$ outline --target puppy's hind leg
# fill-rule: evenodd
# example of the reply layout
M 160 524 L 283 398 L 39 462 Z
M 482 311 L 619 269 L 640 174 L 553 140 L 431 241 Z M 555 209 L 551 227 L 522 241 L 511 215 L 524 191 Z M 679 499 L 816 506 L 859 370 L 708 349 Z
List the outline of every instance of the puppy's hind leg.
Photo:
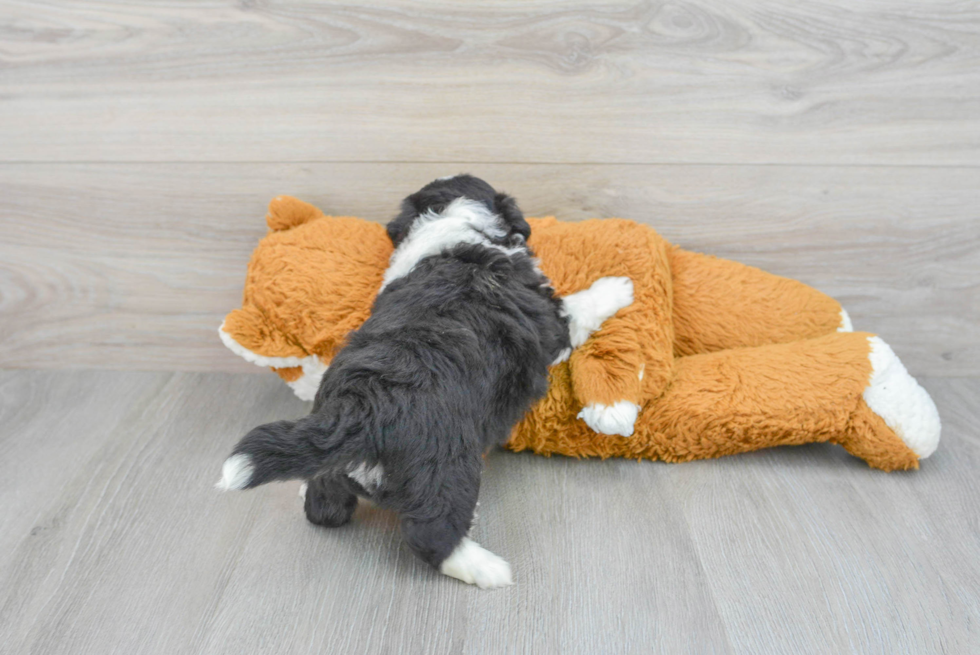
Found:
M 349 522 L 357 506 L 357 498 L 344 483 L 331 474 L 326 474 L 314 478 L 304 485 L 300 495 L 304 497 L 304 507 L 307 518 L 311 523 L 328 527 L 339 527 Z
M 402 519 L 402 529 L 406 540 L 417 555 L 444 574 L 485 589 L 507 586 L 513 584 L 510 565 L 500 557 L 485 549 L 467 536 L 473 519 L 477 493 L 463 494 L 447 500 L 448 504 L 441 516 L 421 518 L 407 516 Z

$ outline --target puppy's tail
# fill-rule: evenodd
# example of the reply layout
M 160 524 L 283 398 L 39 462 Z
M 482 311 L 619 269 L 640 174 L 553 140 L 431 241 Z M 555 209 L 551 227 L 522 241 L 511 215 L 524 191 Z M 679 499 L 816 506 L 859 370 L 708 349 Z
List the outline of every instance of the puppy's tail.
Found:
M 258 426 L 241 439 L 223 465 L 221 478 L 214 486 L 220 490 L 236 490 L 253 488 L 271 481 L 314 477 L 319 471 L 342 462 L 350 445 L 342 426 L 331 425 L 316 414 L 297 421 L 279 421 Z

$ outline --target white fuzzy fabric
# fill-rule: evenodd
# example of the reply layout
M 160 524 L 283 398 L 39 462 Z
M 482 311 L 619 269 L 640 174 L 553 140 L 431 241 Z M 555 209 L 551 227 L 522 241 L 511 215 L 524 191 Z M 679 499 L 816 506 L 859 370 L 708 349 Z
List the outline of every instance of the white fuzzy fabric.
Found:
M 836 330 L 839 332 L 853 332 L 853 326 L 849 315 L 846 310 L 842 308 L 840 312 L 841 321 L 840 322 L 840 327 Z
M 218 331 L 223 344 L 234 353 L 249 362 L 263 367 L 288 368 L 301 366 L 317 359 L 315 355 L 311 355 L 303 358 L 295 357 L 268 357 L 260 355 L 249 350 L 237 342 L 229 333 L 224 330 L 225 323 L 223 321 Z
M 869 385 L 863 393 L 864 400 L 871 409 L 883 419 L 886 423 L 920 459 L 928 458 L 936 449 L 940 440 L 941 422 L 935 404 L 929 395 L 908 372 L 888 344 L 878 337 L 869 337 L 871 348 L 869 356 L 873 369 Z
M 392 254 L 380 291 L 393 281 L 409 274 L 420 261 L 459 244 L 480 244 L 512 254 L 523 250 L 507 248 L 490 243 L 490 238 L 500 239 L 508 234 L 500 218 L 482 203 L 462 197 L 453 201 L 440 213 L 429 211 L 417 217 L 412 224 L 408 234 Z
M 286 383 L 294 392 L 297 397 L 305 401 L 313 401 L 319 388 L 321 380 L 329 367 L 320 361 L 318 357 L 312 355 L 304 360 L 302 365 L 303 373 L 301 377 L 293 381 Z
M 225 346 L 237 355 L 249 362 L 263 367 L 286 368 L 301 367 L 303 371 L 302 376 L 296 380 L 286 383 L 302 401 L 313 401 L 317 391 L 322 377 L 328 368 L 316 355 L 310 355 L 302 358 L 296 357 L 268 357 L 256 354 L 238 343 L 229 333 L 224 330 L 223 322 L 218 331 L 220 337 Z
M 244 489 L 248 484 L 251 479 L 254 468 L 251 462 L 251 458 L 245 454 L 236 454 L 228 458 L 224 463 L 222 469 L 222 478 L 215 484 L 215 488 L 223 491 Z
M 592 430 L 598 433 L 610 435 L 619 435 L 625 437 L 632 436 L 636 419 L 640 408 L 637 404 L 623 400 L 609 406 L 598 403 L 586 405 L 578 415 Z
M 633 302 L 633 282 L 627 277 L 605 277 L 599 279 L 587 289 L 567 296 L 562 299 L 564 309 L 569 319 L 569 333 L 572 349 L 581 346 L 591 334 L 600 328 L 602 323 Z
M 482 547 L 468 537 L 464 537 L 461 542 L 440 566 L 440 571 L 447 576 L 453 577 L 469 584 L 474 584 L 481 588 L 486 589 L 496 588 L 513 584 L 510 565 L 503 559 Z
M 303 482 L 300 487 L 298 491 L 299 497 L 305 501 L 308 489 L 308 482 Z

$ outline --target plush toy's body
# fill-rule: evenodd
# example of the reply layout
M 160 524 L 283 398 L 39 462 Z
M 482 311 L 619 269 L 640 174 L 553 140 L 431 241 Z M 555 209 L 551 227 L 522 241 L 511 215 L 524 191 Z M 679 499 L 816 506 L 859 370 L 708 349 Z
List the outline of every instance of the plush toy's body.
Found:
M 549 392 L 516 427 L 508 444 L 511 449 L 576 456 L 616 456 L 682 461 L 720 456 L 774 446 L 828 441 L 839 444 L 874 467 L 888 470 L 914 468 L 937 448 L 940 421 L 929 395 L 909 376 L 887 344 L 870 334 L 852 332 L 845 312 L 836 301 L 803 284 L 733 262 L 674 248 L 648 227 L 616 218 L 568 224 L 546 218 L 532 219 L 530 244 L 561 297 L 584 289 L 603 276 L 627 276 L 633 280 L 635 303 L 610 319 L 565 362 L 552 367 Z M 274 368 L 301 398 L 311 399 L 327 365 L 348 334 L 367 319 L 393 249 L 382 225 L 354 218 L 324 216 L 317 208 L 287 196 L 273 200 L 267 220 L 272 231 L 259 245 L 250 262 L 242 309 L 231 312 L 219 332 L 227 346 L 250 362 Z

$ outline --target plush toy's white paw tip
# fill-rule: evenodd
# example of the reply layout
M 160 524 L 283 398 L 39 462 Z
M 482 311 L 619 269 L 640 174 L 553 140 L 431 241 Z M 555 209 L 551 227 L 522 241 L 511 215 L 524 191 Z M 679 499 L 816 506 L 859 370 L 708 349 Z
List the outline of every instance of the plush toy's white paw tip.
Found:
M 887 343 L 875 336 L 869 338 L 871 349 L 869 356 L 872 366 L 871 381 L 863 393 L 864 400 L 871 409 L 883 419 L 886 423 L 920 459 L 928 458 L 936 449 L 940 439 L 941 423 L 938 411 L 931 397 L 908 372 Z
M 222 478 L 215 484 L 215 488 L 224 491 L 245 489 L 251 480 L 254 468 L 248 455 L 240 453 L 230 456 L 224 463 L 222 469 Z
M 628 437 L 632 436 L 640 407 L 634 403 L 623 400 L 608 406 L 598 403 L 590 404 L 584 407 L 578 415 L 593 431 L 603 434 Z
M 604 277 L 593 283 L 588 289 L 566 296 L 563 300 L 564 311 L 569 318 L 569 335 L 573 349 L 583 344 L 592 333 L 599 329 L 603 322 L 614 315 L 620 310 L 632 304 L 634 299 L 634 288 L 632 280 L 627 277 Z
M 634 300 L 634 286 L 632 280 L 627 277 L 618 277 L 613 276 L 601 278 L 592 284 L 588 291 L 593 303 L 592 309 L 593 313 L 593 320 L 597 322 L 597 327 L 607 319 L 615 315 L 618 311 L 631 305 Z
M 849 315 L 845 309 L 841 307 L 840 316 L 840 325 L 837 330 L 839 332 L 853 332 L 853 326 Z
M 440 572 L 448 576 L 453 577 L 469 584 L 474 584 L 483 589 L 489 589 L 512 585 L 513 583 L 510 565 L 503 559 L 482 547 L 477 543 L 468 538 L 464 538 L 440 566 Z
M 308 487 L 308 482 L 303 482 L 300 487 L 298 493 L 299 497 L 305 501 L 307 493 Z

